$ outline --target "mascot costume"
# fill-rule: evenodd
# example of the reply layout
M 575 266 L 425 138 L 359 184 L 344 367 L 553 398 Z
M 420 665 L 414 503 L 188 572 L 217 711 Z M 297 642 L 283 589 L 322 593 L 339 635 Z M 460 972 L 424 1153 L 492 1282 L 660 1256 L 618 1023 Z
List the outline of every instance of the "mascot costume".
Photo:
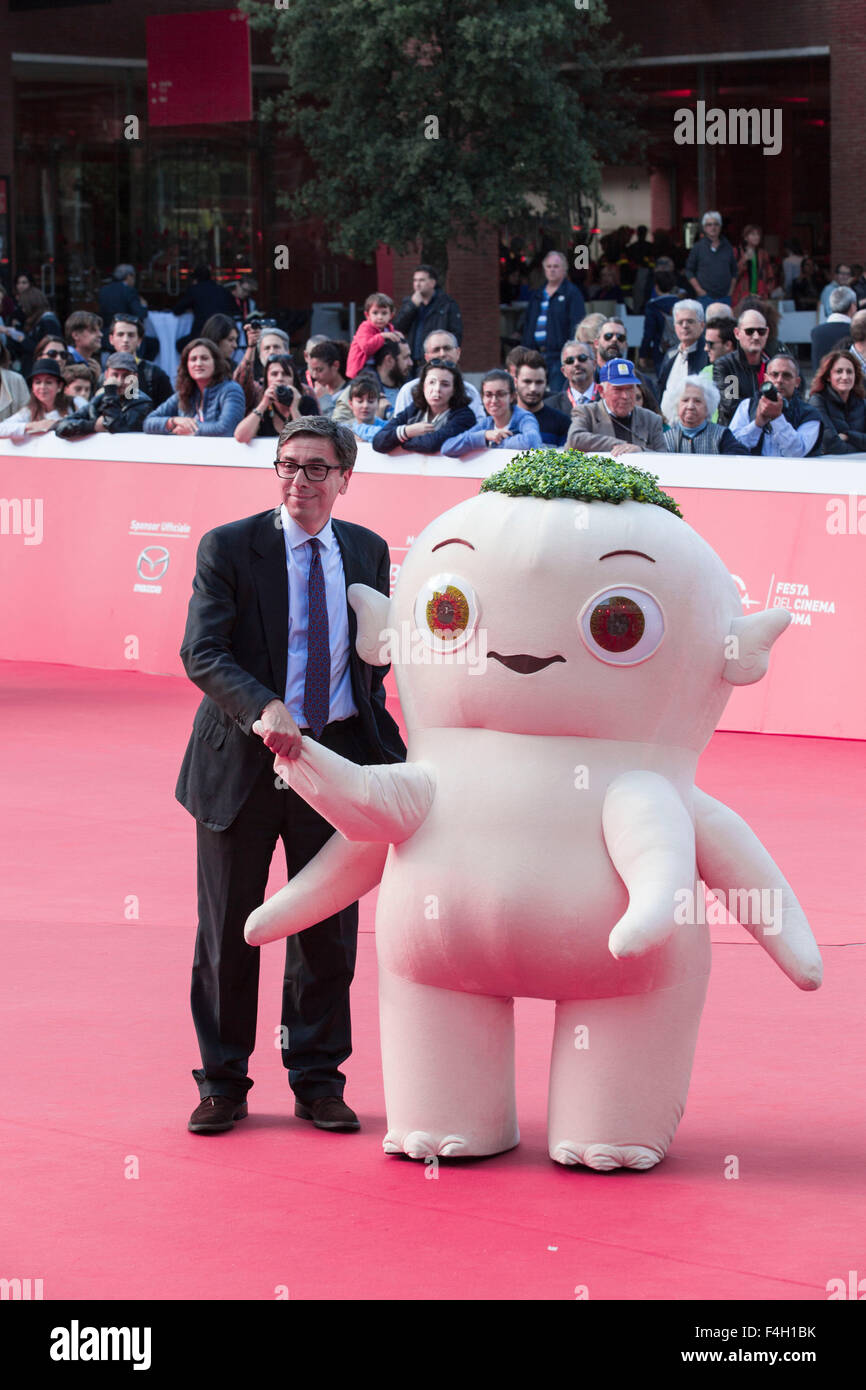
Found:
M 695 786 L 696 765 L 734 686 L 758 681 L 767 670 L 770 649 L 791 619 L 782 609 L 744 615 L 737 589 L 722 560 L 688 524 L 651 475 L 609 460 L 543 449 L 522 454 L 483 483 L 480 493 L 433 520 L 407 553 L 392 600 L 362 585 L 348 591 L 358 618 L 358 652 L 370 664 L 393 663 L 408 736 L 408 761 L 401 765 L 358 767 L 305 737 L 301 757 L 274 763 L 281 776 L 338 831 L 304 870 L 249 917 L 245 938 L 255 946 L 305 929 L 381 883 L 376 914 L 383 1066 L 388 1126 L 384 1151 L 418 1159 L 491 1155 L 516 1146 L 513 997 L 556 1000 L 548 1105 L 549 1154 L 558 1164 L 648 1170 L 665 1156 L 683 1111 L 712 955 L 702 894 L 714 889 L 793 983 L 809 991 L 821 984 L 821 956 L 795 894 L 765 848 L 741 817 Z

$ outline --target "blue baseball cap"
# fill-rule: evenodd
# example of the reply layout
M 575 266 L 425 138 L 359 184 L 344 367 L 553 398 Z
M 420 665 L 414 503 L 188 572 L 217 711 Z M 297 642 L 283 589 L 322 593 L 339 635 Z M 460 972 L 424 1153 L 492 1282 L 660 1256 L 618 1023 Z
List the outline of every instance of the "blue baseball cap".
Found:
M 607 362 L 599 368 L 599 382 L 617 385 L 640 385 L 640 380 L 635 373 L 631 360 L 624 358 L 616 358 Z

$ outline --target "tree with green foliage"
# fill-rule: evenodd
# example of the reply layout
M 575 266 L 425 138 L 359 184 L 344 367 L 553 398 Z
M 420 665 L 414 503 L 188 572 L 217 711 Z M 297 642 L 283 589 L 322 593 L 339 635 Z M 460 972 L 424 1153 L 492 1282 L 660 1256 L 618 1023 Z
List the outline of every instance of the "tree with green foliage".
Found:
M 621 73 L 633 55 L 605 31 L 609 19 L 603 0 L 539 0 L 433 0 L 334 0 L 315 6 L 308 0 L 239 0 L 253 28 L 270 32 L 274 60 L 285 74 L 286 88 L 261 111 L 300 142 L 311 162 L 312 175 L 300 189 L 279 201 L 296 215 L 322 218 L 332 251 L 369 260 L 381 241 L 403 252 L 420 240 L 424 258 L 445 271 L 449 239 L 471 244 L 484 224 L 496 226 L 544 210 L 545 223 L 556 224 L 599 197 L 601 164 L 633 159 L 640 139 Z

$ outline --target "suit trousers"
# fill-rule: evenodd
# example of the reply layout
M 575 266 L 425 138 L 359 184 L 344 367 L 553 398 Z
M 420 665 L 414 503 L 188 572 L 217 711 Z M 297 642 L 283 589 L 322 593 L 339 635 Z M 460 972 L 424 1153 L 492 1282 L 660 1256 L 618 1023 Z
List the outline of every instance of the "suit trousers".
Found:
M 203 1067 L 193 1071 L 202 1098 L 219 1094 L 241 1101 L 254 1083 L 248 1076 L 248 1061 L 255 1047 L 260 949 L 248 946 L 242 935 L 247 915 L 264 900 L 271 860 L 278 839 L 282 839 L 289 879 L 309 862 L 334 832 L 333 827 L 279 780 L 269 758 L 234 822 L 225 830 L 216 832 L 197 822 L 199 922 L 192 975 L 191 1004 Z M 338 1068 L 351 1053 L 349 994 L 356 959 L 358 903 L 286 940 L 281 1022 L 281 1053 L 293 1091 L 304 1104 L 323 1096 L 342 1096 L 345 1078 Z M 356 717 L 327 725 L 319 742 L 357 764 L 373 761 L 362 734 L 360 720 Z

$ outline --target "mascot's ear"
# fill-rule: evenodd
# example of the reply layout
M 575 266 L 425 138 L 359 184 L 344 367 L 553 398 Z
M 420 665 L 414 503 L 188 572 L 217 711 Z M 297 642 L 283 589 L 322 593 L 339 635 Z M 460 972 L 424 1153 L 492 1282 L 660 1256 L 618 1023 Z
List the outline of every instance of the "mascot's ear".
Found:
M 731 685 L 745 685 L 757 682 L 765 675 L 768 667 L 770 650 L 773 644 L 791 622 L 791 614 L 779 607 L 736 618 L 732 621 L 730 634 L 726 640 L 728 648 L 732 653 L 724 665 L 723 676 Z
M 355 583 L 349 586 L 347 592 L 348 599 L 357 617 L 356 650 L 361 659 L 369 665 L 380 666 L 388 664 L 391 660 L 389 623 L 390 599 L 378 591 L 364 584 Z

